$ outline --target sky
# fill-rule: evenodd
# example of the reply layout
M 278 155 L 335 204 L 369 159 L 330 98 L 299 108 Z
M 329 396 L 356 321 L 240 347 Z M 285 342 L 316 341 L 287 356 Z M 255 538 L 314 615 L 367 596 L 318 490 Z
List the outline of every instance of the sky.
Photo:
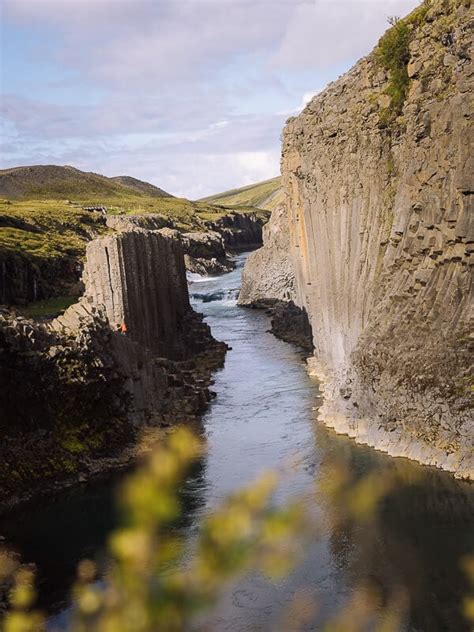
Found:
M 406 14 L 420 2 L 416 0 L 0 0 L 0 168 L 37 164 L 66 164 L 109 176 L 128 175 L 149 181 L 173 194 L 194 199 L 279 175 L 281 131 L 287 118 L 298 113 L 310 99 L 372 49 L 387 26 L 387 16 Z

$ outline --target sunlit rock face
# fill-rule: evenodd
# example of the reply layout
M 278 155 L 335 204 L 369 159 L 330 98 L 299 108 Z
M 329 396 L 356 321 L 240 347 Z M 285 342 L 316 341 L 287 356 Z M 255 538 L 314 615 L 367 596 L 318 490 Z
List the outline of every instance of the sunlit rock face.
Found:
M 249 255 L 242 277 L 242 285 L 238 301 L 240 305 L 254 305 L 263 300 L 294 301 L 296 296 L 293 264 L 289 255 L 289 243 L 288 218 L 285 206 L 281 205 L 274 210 L 269 221 L 263 228 L 263 247 Z
M 399 116 L 388 122 L 383 110 L 391 103 L 386 93 L 390 81 L 373 54 L 357 63 L 355 67 L 315 98 L 297 118 L 290 119 L 284 131 L 282 169 L 291 257 L 295 272 L 296 302 L 309 314 L 316 352 L 309 365 L 323 383 L 325 399 L 319 415 L 326 424 L 363 442 L 390 453 L 441 467 L 462 477 L 473 478 L 473 435 L 472 409 L 469 398 L 472 350 L 469 346 L 472 270 L 474 165 L 472 155 L 472 10 L 463 2 L 435 2 L 414 29 L 410 45 L 408 93 Z M 259 278 L 257 292 L 265 294 L 270 278 L 259 279 L 260 272 L 271 271 L 271 263 L 260 258 L 254 271 L 247 271 L 247 277 Z

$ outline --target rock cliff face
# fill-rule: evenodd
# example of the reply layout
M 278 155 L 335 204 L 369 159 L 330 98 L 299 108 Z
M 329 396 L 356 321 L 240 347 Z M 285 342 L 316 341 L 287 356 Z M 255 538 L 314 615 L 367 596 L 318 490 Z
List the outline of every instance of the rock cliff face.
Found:
M 211 371 L 223 362 L 226 346 L 212 339 L 209 328 L 190 307 L 181 241 L 155 230 L 145 230 L 125 222 L 117 232 L 88 243 L 84 276 L 85 292 L 82 298 L 53 322 L 36 323 L 4 311 L 0 315 L 0 378 L 4 387 L 0 393 L 0 429 L 3 435 L 0 450 L 0 511 L 32 496 L 84 480 L 95 474 L 127 464 L 136 454 L 136 439 L 144 426 L 165 426 L 192 420 L 203 411 L 212 394 L 209 390 Z M 127 334 L 117 331 L 117 325 L 126 323 Z
M 225 346 L 212 338 L 209 328 L 190 306 L 181 240 L 165 230 L 144 230 L 126 221 L 115 226 L 118 232 L 92 241 L 87 248 L 83 279 L 86 291 L 78 304 L 72 306 L 51 324 L 52 330 L 70 333 L 80 331 L 96 311 L 103 315 L 112 334 L 110 350 L 120 372 L 126 378 L 126 387 L 131 397 L 130 411 L 133 418 L 141 421 L 151 418 L 160 419 L 164 413 L 170 413 L 170 393 L 168 387 L 168 373 L 180 373 L 179 363 L 192 362 L 198 355 L 207 354 L 209 360 L 218 364 L 223 360 Z M 185 388 L 181 390 L 177 399 L 184 414 L 200 411 L 209 394 L 202 398 L 199 387 L 194 388 L 190 379 L 181 379 L 175 375 L 171 381 L 174 386 L 191 386 L 191 398 L 197 394 L 195 405 L 187 406 Z M 126 325 L 126 335 L 117 330 L 122 325 Z
M 295 276 L 293 264 L 289 254 L 290 241 L 287 223 L 288 219 L 285 207 L 280 205 L 272 213 L 270 220 L 263 228 L 263 247 L 253 252 L 249 255 L 243 271 L 241 288 L 238 299 L 239 306 L 265 309 L 271 317 L 271 331 L 279 338 L 297 345 L 308 352 L 313 350 L 311 327 L 306 313 L 295 304 L 296 297 Z
M 71 257 L 59 258 L 53 261 L 39 258 L 34 262 L 19 252 L 5 256 L 0 255 L 0 305 L 23 304 L 40 300 L 55 294 L 65 294 L 77 290 L 81 276 L 81 266 Z
M 469 343 L 472 278 L 474 166 L 472 148 L 472 93 L 473 85 L 472 38 L 473 16 L 469 2 L 436 0 L 425 4 L 400 25 L 410 34 L 406 63 L 407 93 L 398 113 L 394 107 L 393 76 L 382 68 L 376 53 L 360 61 L 353 69 L 312 100 L 300 116 L 289 121 L 284 133 L 282 169 L 298 304 L 308 311 L 316 348 L 311 370 L 322 380 L 325 400 L 319 417 L 336 430 L 396 456 L 405 456 L 452 471 L 459 477 L 474 477 L 472 404 L 469 395 L 472 354 Z
M 68 200 L 39 200 L 39 201 L 0 200 L 0 306 L 21 306 L 59 296 L 79 296 L 82 291 L 80 283 L 87 243 L 110 229 L 119 231 L 140 228 L 147 230 L 170 229 L 180 234 L 186 258 L 185 263 L 188 270 L 203 275 L 225 273 L 234 268 L 229 253 L 234 250 L 248 249 L 261 245 L 263 223 L 267 221 L 269 213 L 262 210 L 237 212 L 221 206 L 195 205 L 186 201 L 175 201 L 174 213 L 155 213 L 107 215 L 103 203 L 84 206 Z M 47 189 L 49 185 L 68 190 L 68 174 L 76 175 L 82 173 L 72 169 L 36 167 L 10 170 L 0 175 L 0 182 L 17 180 L 27 188 L 35 182 Z M 90 184 L 109 185 L 115 190 L 117 186 L 115 180 L 89 174 L 83 174 Z M 155 201 L 161 197 L 160 190 L 139 181 L 133 181 L 138 186 L 151 187 L 150 194 Z M 35 173 L 30 183 L 30 170 Z M 172 197 L 161 198 L 170 202 Z
M 239 305 L 246 306 L 254 305 L 262 300 L 275 300 L 287 302 L 296 300 L 296 294 L 294 268 L 289 253 L 290 241 L 288 229 L 288 219 L 285 207 L 281 206 L 274 210 L 269 221 L 263 228 L 263 247 L 251 253 L 248 258 L 243 271 L 241 289 L 238 301 Z
M 183 359 L 191 353 L 183 328 L 183 319 L 191 310 L 188 296 L 183 254 L 179 240 L 169 239 L 157 231 L 133 230 L 103 237 L 90 242 L 87 247 L 84 273 L 85 295 L 87 302 L 104 308 L 111 327 L 117 329 L 122 323 L 126 324 L 128 337 L 156 354 L 173 359 Z
M 266 309 L 271 318 L 271 331 L 277 337 L 291 343 L 295 344 L 308 352 L 313 352 L 312 334 L 311 328 L 306 311 L 295 304 L 296 298 L 295 275 L 293 263 L 289 255 L 290 242 L 288 227 L 288 219 L 285 207 L 280 205 L 272 213 L 270 220 L 263 228 L 263 247 L 250 254 L 243 271 L 241 288 L 238 300 L 239 306 Z
M 203 275 L 221 274 L 233 270 L 233 263 L 229 258 L 222 235 L 218 232 L 211 230 L 188 232 L 180 232 L 176 227 L 176 222 L 160 214 L 146 214 L 148 215 L 107 216 L 107 226 L 117 231 L 132 230 L 136 228 L 142 228 L 148 230 L 161 230 L 163 234 L 181 242 L 185 258 L 185 266 L 187 271 Z M 253 223 L 250 219 L 248 223 L 250 232 L 253 236 Z
M 231 249 L 241 250 L 262 245 L 262 229 L 270 216 L 270 212 L 261 210 L 258 213 L 254 212 L 245 213 L 233 212 L 228 212 L 219 219 L 205 222 L 206 228 L 217 232 L 222 235 L 225 245 Z

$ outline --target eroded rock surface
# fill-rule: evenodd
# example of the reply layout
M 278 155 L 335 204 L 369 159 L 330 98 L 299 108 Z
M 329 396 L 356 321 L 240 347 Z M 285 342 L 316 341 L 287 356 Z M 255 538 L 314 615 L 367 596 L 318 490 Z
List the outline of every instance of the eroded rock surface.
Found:
M 407 457 L 444 468 L 461 477 L 474 477 L 473 444 L 474 432 L 470 386 L 472 350 L 470 346 L 472 291 L 473 209 L 474 169 L 472 148 L 473 76 L 472 46 L 473 12 L 466 2 L 435 0 L 409 23 L 413 30 L 408 68 L 409 88 L 400 116 L 387 114 L 389 77 L 372 54 L 311 101 L 299 117 L 289 120 L 284 133 L 282 168 L 287 207 L 291 257 L 295 267 L 296 303 L 307 311 L 313 331 L 315 356 L 311 363 L 312 370 L 322 381 L 325 399 L 319 418 L 337 430 L 393 455 Z M 272 287 L 271 265 L 266 260 L 259 271 L 269 270 L 257 293 L 279 290 Z M 246 276 L 259 277 L 258 266 Z
M 267 221 L 270 216 L 270 212 L 262 210 L 258 212 L 250 212 L 244 213 L 229 211 L 226 209 L 226 214 L 215 220 L 209 220 L 204 223 L 206 228 L 218 232 L 222 237 L 226 246 L 231 249 L 243 250 L 262 245 L 262 230 Z
M 112 329 L 117 329 L 123 322 L 127 328 L 127 336 L 157 354 L 174 359 L 189 357 L 192 347 L 182 327 L 183 318 L 191 311 L 189 300 L 182 248 L 179 240 L 166 237 L 159 232 L 135 229 L 98 238 L 87 245 L 86 260 L 83 277 L 85 286 L 85 300 L 104 309 Z M 68 317 L 67 311 L 62 320 Z
M 474 430 L 469 388 L 472 354 L 469 344 L 472 268 L 474 167 L 472 148 L 472 98 L 474 65 L 471 59 L 473 13 L 462 2 L 435 2 L 412 40 L 409 73 L 412 78 L 402 117 L 387 128 L 379 123 L 387 79 L 371 55 L 312 101 L 301 115 L 286 126 L 283 151 L 283 179 L 288 198 L 292 251 L 296 269 L 298 301 L 310 315 L 316 351 L 314 369 L 325 383 L 325 402 L 320 414 L 327 424 L 394 455 L 406 456 L 443 467 L 465 477 L 474 477 L 473 444 Z
M 283 205 L 274 210 L 269 221 L 263 228 L 263 247 L 251 253 L 248 258 L 243 271 L 241 288 L 238 301 L 239 305 L 246 306 L 252 306 L 264 299 L 289 302 L 296 300 L 296 294 L 294 268 L 289 252 L 290 240 L 288 229 L 288 219 L 286 209 Z
M 0 423 L 2 434 L 0 450 L 0 511 L 28 498 L 60 488 L 125 465 L 136 456 L 137 438 L 145 426 L 161 427 L 192 420 L 203 411 L 210 398 L 211 371 L 223 362 L 226 346 L 212 338 L 209 328 L 190 307 L 181 242 L 158 231 L 138 228 L 133 224 L 88 244 L 84 276 L 85 292 L 83 297 L 52 322 L 37 323 L 4 311 L 0 316 L 0 375 L 3 387 L 0 392 Z M 126 325 L 126 333 L 118 330 L 117 325 Z

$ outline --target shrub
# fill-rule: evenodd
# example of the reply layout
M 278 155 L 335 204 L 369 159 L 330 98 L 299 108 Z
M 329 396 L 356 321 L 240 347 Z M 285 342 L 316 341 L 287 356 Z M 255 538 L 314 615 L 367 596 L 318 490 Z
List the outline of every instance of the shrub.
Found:
M 401 111 L 407 94 L 409 83 L 409 79 L 407 67 L 410 58 L 409 45 L 412 34 L 412 30 L 405 21 L 394 18 L 390 18 L 392 26 L 381 39 L 376 50 L 376 60 L 389 74 L 389 84 L 386 90 L 391 99 L 390 105 L 387 109 L 385 116 L 387 122 L 391 119 L 395 118 Z

